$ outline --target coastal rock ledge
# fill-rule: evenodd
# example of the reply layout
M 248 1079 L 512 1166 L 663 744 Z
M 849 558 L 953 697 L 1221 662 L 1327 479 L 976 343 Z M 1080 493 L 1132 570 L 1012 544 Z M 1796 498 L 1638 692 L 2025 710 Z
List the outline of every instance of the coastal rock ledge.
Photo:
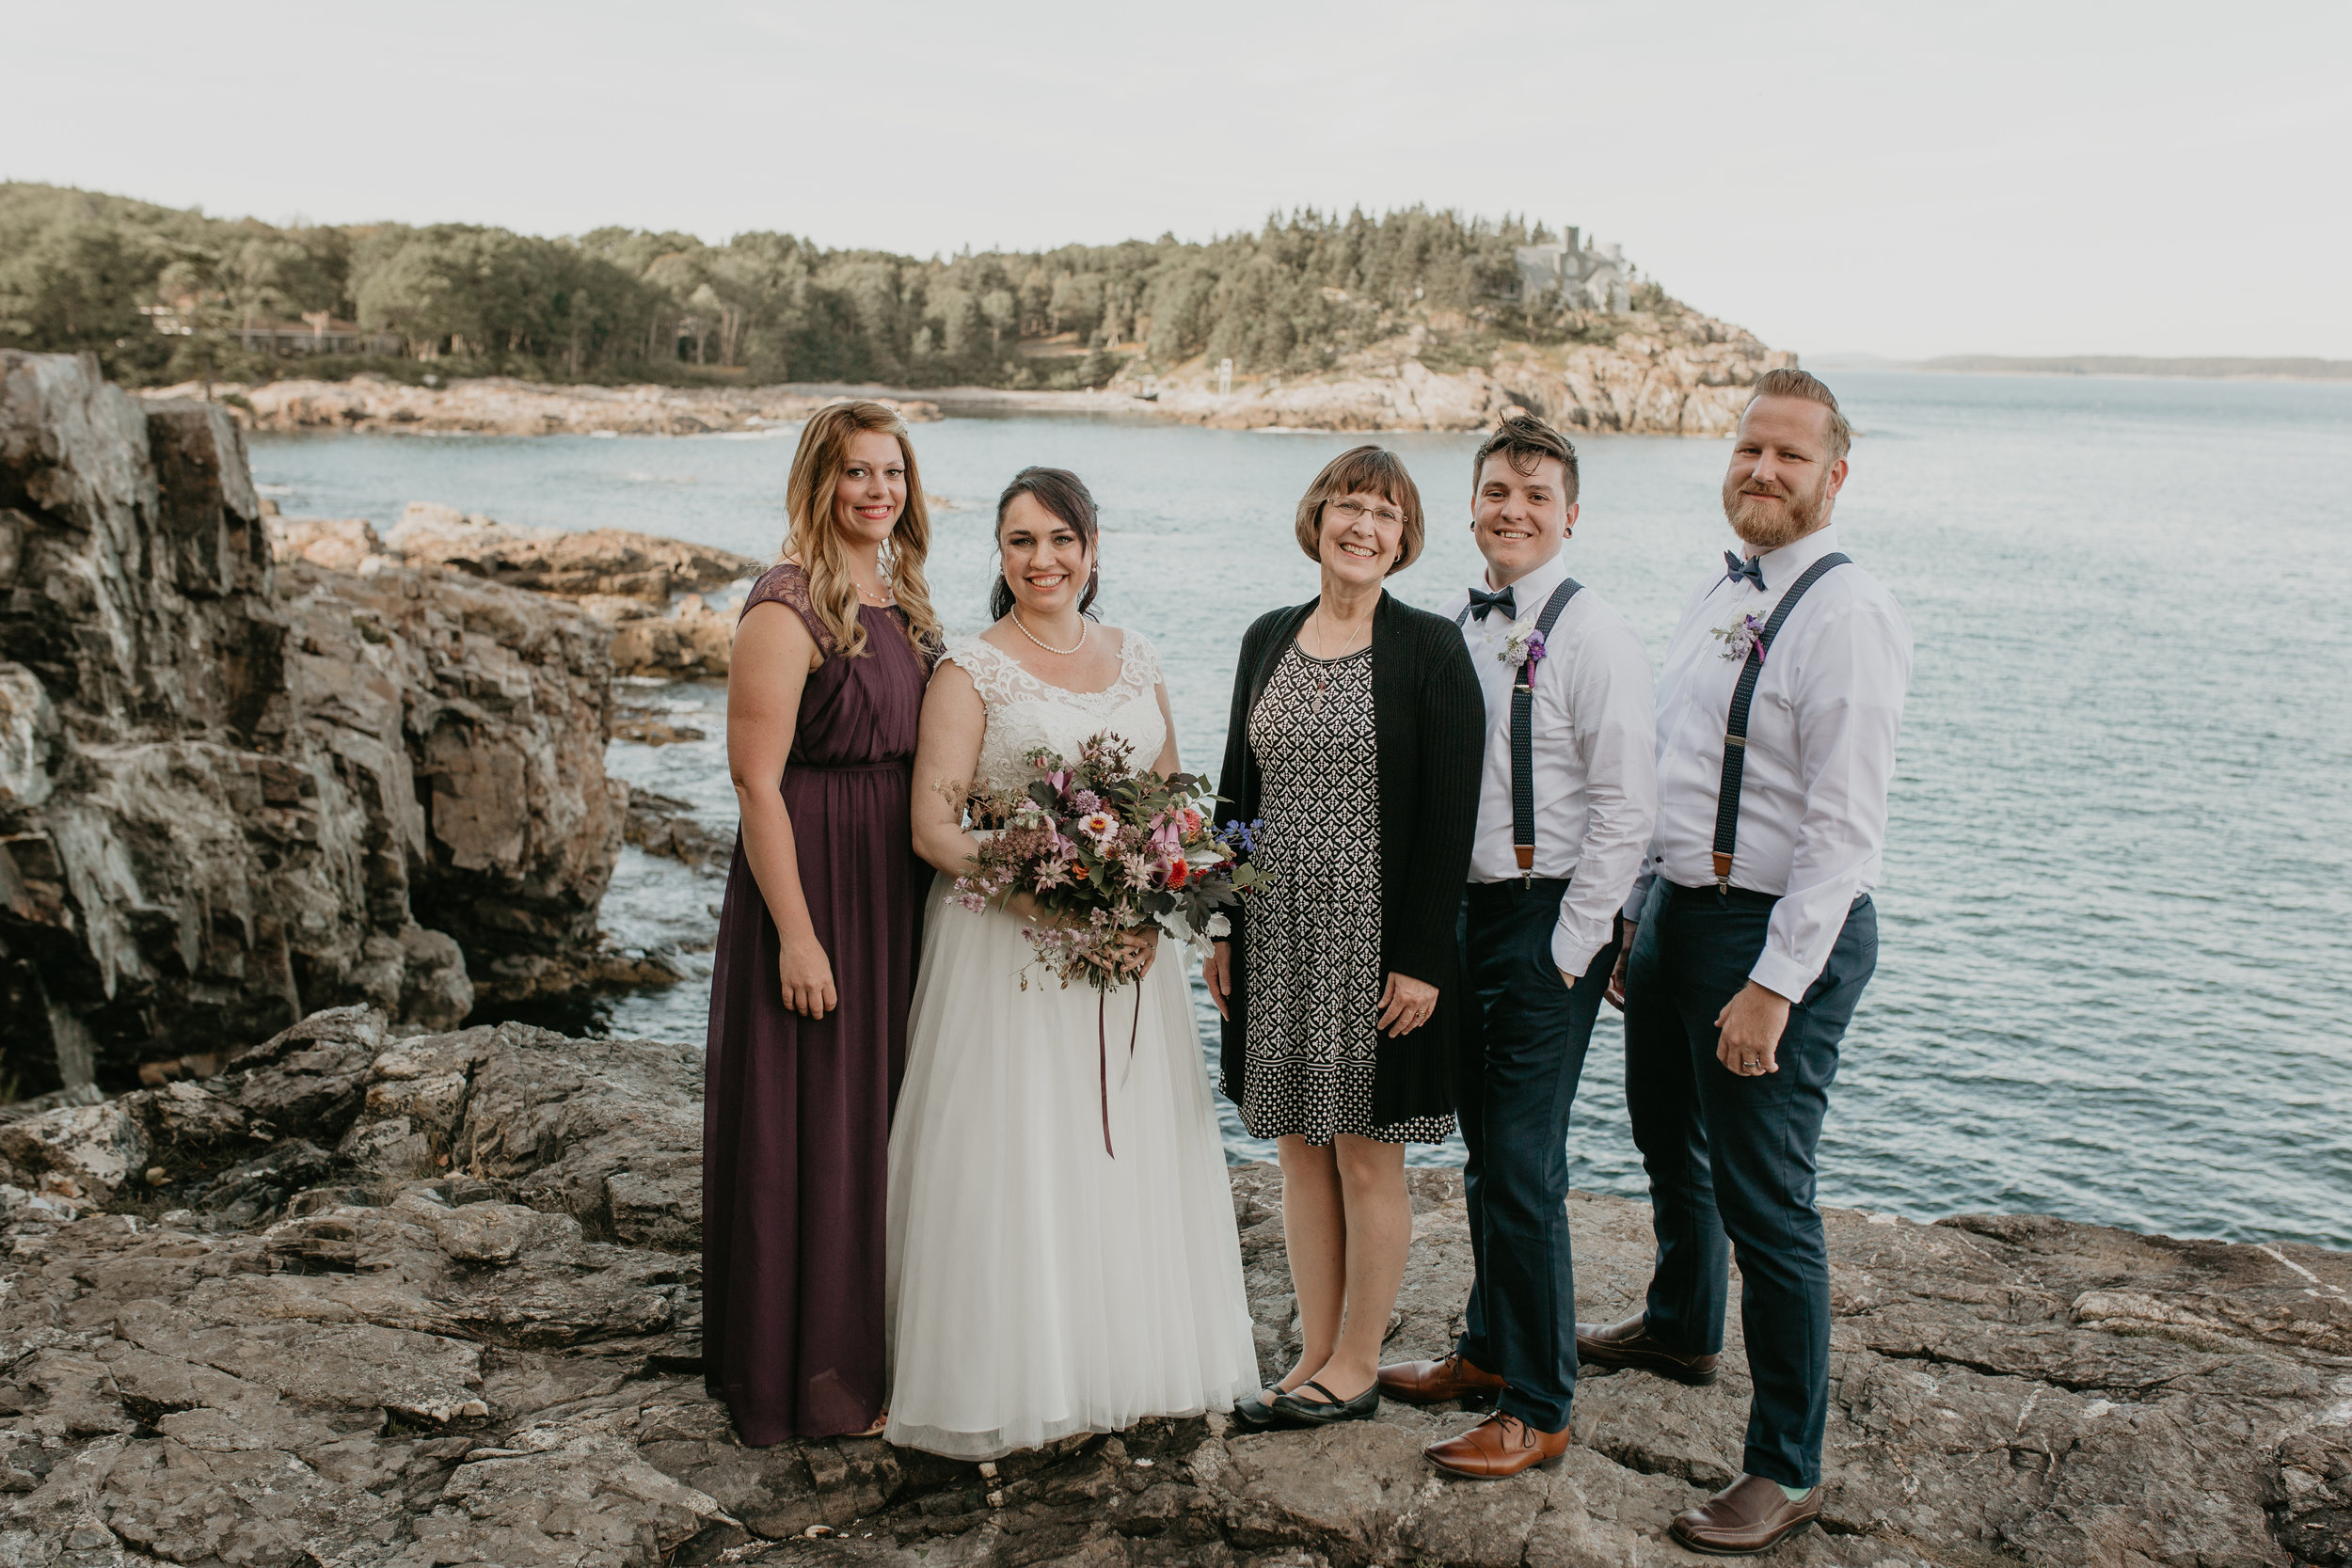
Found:
M 1720 1385 L 1696 1390 L 1630 1372 L 1587 1376 L 1577 1398 L 1578 1444 L 1556 1467 L 1494 1484 L 1439 1479 L 1419 1460 L 1420 1445 L 1466 1418 L 1391 1406 L 1376 1421 L 1320 1433 L 1239 1434 L 1218 1413 L 1072 1440 L 982 1469 L 857 1439 L 740 1448 L 699 1378 L 699 1054 L 675 1043 L 572 1039 L 513 1023 L 402 1039 L 373 1010 L 324 1011 L 235 1058 L 217 1075 L 0 1122 L 0 1564 L 790 1564 L 848 1568 L 1015 1564 L 1407 1565 L 1640 1565 L 1687 1561 L 1661 1527 L 1737 1467 L 1748 1389 L 1736 1323 Z M 1782 1548 L 1793 1564 L 2334 1565 L 2352 1560 L 2352 1257 L 2303 1246 L 2182 1242 L 2030 1216 L 1908 1220 L 1831 1211 L 1835 1335 L 1824 1527 Z M 1457 1328 L 1470 1265 L 1458 1172 L 1414 1171 L 1415 1243 L 1390 1353 L 1436 1354 Z M 1274 1171 L 1243 1165 L 1232 1180 L 1263 1365 L 1282 1365 L 1294 1335 Z M 1645 1210 L 1618 1198 L 1573 1199 L 1582 1312 L 1609 1318 L 1633 1306 L 1650 1245 Z
M 306 541 L 330 562 L 275 553 L 240 432 L 218 404 L 139 400 L 103 379 L 90 358 L 0 351 L 0 1074 L 20 1095 L 62 1087 L 126 1087 L 167 1058 L 215 1055 L 331 1005 L 373 1003 L 412 1029 L 450 1028 L 480 1005 L 512 1005 L 599 984 L 675 980 L 671 956 L 613 948 L 599 936 L 598 909 L 621 852 L 628 793 L 603 771 L 612 722 L 611 626 L 566 600 L 495 579 L 511 562 L 369 558 L 365 524 Z M 728 561 L 644 561 L 635 573 L 586 579 L 590 588 L 669 581 L 676 570 L 733 571 Z

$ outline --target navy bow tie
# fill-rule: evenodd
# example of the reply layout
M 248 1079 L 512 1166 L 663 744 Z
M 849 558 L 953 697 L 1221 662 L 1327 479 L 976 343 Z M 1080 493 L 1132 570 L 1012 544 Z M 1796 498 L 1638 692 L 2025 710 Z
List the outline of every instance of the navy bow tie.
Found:
M 1489 594 L 1472 586 L 1469 591 L 1470 613 L 1483 623 L 1491 610 L 1499 609 L 1509 618 L 1516 619 L 1516 606 L 1514 589 L 1508 585 L 1502 590 Z
M 1727 569 L 1725 581 L 1744 578 L 1752 582 L 1759 593 L 1767 590 L 1760 565 L 1760 556 L 1744 560 L 1727 549 L 1724 554 Z

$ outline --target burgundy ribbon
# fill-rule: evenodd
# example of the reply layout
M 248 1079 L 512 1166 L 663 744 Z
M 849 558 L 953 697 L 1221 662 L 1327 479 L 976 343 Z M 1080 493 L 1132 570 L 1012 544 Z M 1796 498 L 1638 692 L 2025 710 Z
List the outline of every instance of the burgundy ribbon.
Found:
M 1098 993 L 1098 1071 L 1101 1094 L 1103 1130 L 1106 1155 L 1115 1159 L 1108 1114 L 1106 1015 L 1107 990 Z M 1131 1024 L 1130 1055 L 1131 1065 L 1139 1031 L 1140 995 L 1141 981 L 1139 976 L 1136 982 L 1136 997 L 1135 1017 Z

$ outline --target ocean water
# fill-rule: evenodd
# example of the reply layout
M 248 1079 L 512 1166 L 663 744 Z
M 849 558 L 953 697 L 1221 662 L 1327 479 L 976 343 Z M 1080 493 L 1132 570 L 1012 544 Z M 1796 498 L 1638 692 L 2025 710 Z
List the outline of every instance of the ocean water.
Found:
M 1838 517 L 1843 544 L 1906 604 L 1918 638 L 1886 850 L 1880 966 L 1846 1043 L 1820 1161 L 1823 1200 L 1924 1218 L 1973 1211 L 2042 1212 L 2152 1231 L 2352 1245 L 2352 386 L 1847 373 L 1831 377 L 1861 432 Z M 1073 467 L 1103 504 L 1104 617 L 1147 631 L 1164 654 L 1185 760 L 1212 770 L 1221 754 L 1235 645 L 1258 612 L 1311 595 L 1316 576 L 1292 541 L 1292 507 L 1316 468 L 1362 436 L 1220 432 L 1099 419 L 951 420 L 915 432 L 925 488 L 954 503 L 936 515 L 930 582 L 952 626 L 977 626 L 993 570 L 992 498 L 1026 463 Z M 792 431 L 685 438 L 262 437 L 253 443 L 256 476 L 289 514 L 395 519 L 407 500 L 437 500 L 522 525 L 634 528 L 771 556 Z M 1728 542 L 1716 498 L 1728 448 L 1721 440 L 1581 437 L 1583 513 L 1569 548 L 1572 572 L 1628 614 L 1659 656 L 1686 595 Z M 615 742 L 610 767 L 731 827 L 721 686 L 641 684 L 623 697 L 707 730 L 707 740 L 660 749 Z M 1395 435 L 1432 515 L 1427 553 L 1392 585 L 1406 599 L 1432 604 L 1479 569 L 1467 524 L 1469 436 Z M 605 911 L 625 940 L 676 942 L 705 973 L 722 883 L 628 850 Z M 1569 1136 L 1579 1187 L 1640 1196 L 1644 1180 L 1624 1122 L 1621 1033 L 1604 1009 Z M 592 1022 L 613 1033 L 700 1040 L 707 986 L 614 998 Z M 1232 1157 L 1266 1155 L 1224 1108 Z

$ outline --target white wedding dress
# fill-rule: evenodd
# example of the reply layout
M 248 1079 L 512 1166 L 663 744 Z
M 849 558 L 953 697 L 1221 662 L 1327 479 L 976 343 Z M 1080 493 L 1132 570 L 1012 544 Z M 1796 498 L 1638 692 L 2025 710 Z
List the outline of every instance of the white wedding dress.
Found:
M 987 1460 L 1075 1433 L 1120 1431 L 1145 1416 L 1183 1417 L 1226 1407 L 1260 1384 L 1226 1166 L 1185 982 L 1184 947 L 1167 939 L 1141 987 L 1108 994 L 1108 1127 L 1115 1156 L 1105 1153 L 1097 991 L 1081 982 L 1065 990 L 1034 958 L 1019 918 L 993 909 L 976 916 L 950 900 L 942 875 L 928 903 L 904 1079 L 889 1145 L 887 1309 L 893 1370 L 887 1441 L 966 1460 Z M 946 655 L 971 676 L 987 705 L 977 789 L 1014 788 L 1034 776 L 1022 754 L 1042 745 L 1073 759 L 1086 738 L 1108 729 L 1133 744 L 1136 767 L 1150 768 L 1166 741 L 1156 656 L 1143 637 L 1125 633 L 1119 680 L 1103 693 L 1073 693 L 1042 683 L 993 645 L 968 639 Z

